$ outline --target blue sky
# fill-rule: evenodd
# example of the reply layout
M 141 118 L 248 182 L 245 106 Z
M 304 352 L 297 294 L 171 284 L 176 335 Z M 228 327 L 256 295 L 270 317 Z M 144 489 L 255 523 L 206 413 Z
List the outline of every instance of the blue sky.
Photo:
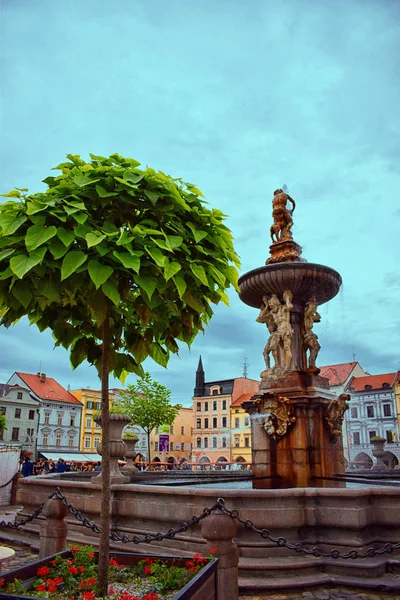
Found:
M 400 105 L 400 3 L 387 0 L 284 0 L 280 2 L 232 0 L 62 0 L 1 0 L 1 191 L 27 186 L 32 192 L 42 189 L 41 181 L 67 153 L 108 155 L 116 151 L 198 185 L 210 204 L 227 213 L 244 272 L 262 265 L 268 254 L 272 191 L 286 183 L 297 204 L 294 234 L 307 260 L 328 265 L 340 271 L 344 284 L 339 296 L 321 308 L 322 322 L 315 327 L 322 346 L 318 364 L 352 361 L 353 350 L 363 367 L 373 373 L 394 371 L 400 367 L 399 265 L 400 195 Z M 267 335 L 265 327 L 254 322 L 258 312 L 242 304 L 232 291 L 230 308 L 219 306 L 206 334 L 198 337 L 189 352 L 183 347 L 179 357 L 172 357 L 168 371 L 150 362 L 145 365 L 155 378 L 172 389 L 174 401 L 190 404 L 198 358 L 201 353 L 208 380 L 241 376 L 244 353 L 248 358 L 250 377 L 258 378 L 263 366 L 262 351 Z M 0 381 L 6 381 L 14 370 L 44 371 L 64 385 L 98 387 L 97 372 L 86 364 L 72 372 L 66 351 L 54 348 L 50 332 L 42 334 L 22 321 L 10 330 L 0 329 Z

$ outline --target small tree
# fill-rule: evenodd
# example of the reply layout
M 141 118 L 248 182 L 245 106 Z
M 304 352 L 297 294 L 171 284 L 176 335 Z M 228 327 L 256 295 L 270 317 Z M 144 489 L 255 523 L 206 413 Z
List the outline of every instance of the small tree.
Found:
M 151 461 L 151 452 L 150 437 L 153 430 L 161 425 L 172 425 L 182 405 L 171 405 L 171 391 L 165 386 L 152 379 L 150 373 L 146 372 L 143 377 L 139 379 L 136 385 L 128 385 L 126 391 L 121 393 L 122 399 L 121 405 L 123 406 L 124 411 L 132 420 L 133 424 L 141 426 L 147 435 L 148 454 L 149 464 Z
M 4 430 L 7 430 L 7 425 L 6 427 L 7 420 L 6 422 L 6 417 L 1 411 L 0 414 L 0 433 L 3 433 Z
M 28 195 L 28 189 L 16 189 L 4 195 L 10 199 L 0 206 L 0 324 L 8 327 L 25 316 L 42 331 L 51 328 L 56 343 L 70 350 L 70 358 L 73 369 L 86 359 L 97 368 L 101 380 L 102 400 L 103 457 L 100 549 L 99 556 L 99 586 L 102 597 L 107 596 L 110 517 L 109 396 L 109 373 L 123 380 L 130 372 L 143 376 L 141 363 L 149 356 L 163 366 L 167 365 L 170 354 L 178 351 L 178 340 L 190 345 L 212 316 L 211 303 L 227 302 L 226 289 L 232 284 L 237 287 L 237 270 L 231 263 L 239 265 L 233 246 L 231 233 L 223 223 L 224 215 L 220 211 L 207 208 L 201 198 L 202 194 L 195 186 L 149 168 L 141 170 L 137 161 L 114 154 L 108 158 L 92 155 L 89 164 L 76 155 L 67 155 L 67 160 L 56 167 L 62 174 L 44 179 L 48 187 L 44 192 Z

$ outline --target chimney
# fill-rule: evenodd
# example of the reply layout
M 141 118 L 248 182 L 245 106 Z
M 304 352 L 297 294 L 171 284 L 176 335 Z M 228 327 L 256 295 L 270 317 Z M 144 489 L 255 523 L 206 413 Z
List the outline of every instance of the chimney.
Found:
M 40 372 L 37 372 L 37 376 L 39 379 L 41 375 Z
M 46 375 L 45 373 L 41 373 L 40 376 L 40 381 L 44 383 L 46 382 Z

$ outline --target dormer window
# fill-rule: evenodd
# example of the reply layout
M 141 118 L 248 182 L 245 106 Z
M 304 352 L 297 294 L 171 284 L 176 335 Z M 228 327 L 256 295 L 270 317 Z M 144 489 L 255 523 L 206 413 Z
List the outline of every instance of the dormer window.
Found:
M 214 386 L 210 388 L 210 395 L 216 396 L 214 395 L 219 395 L 220 393 L 221 388 L 218 386 Z
M 388 383 L 384 382 L 386 383 L 383 383 L 382 388 L 386 389 L 390 387 Z
M 365 385 L 365 390 L 371 390 L 372 388 L 372 386 L 370 385 Z

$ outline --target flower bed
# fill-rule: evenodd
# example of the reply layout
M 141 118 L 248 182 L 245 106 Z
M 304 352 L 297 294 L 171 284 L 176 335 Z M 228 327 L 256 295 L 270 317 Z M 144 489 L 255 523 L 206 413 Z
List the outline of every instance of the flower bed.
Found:
M 125 553 L 111 552 L 109 564 L 109 599 L 116 600 L 211 600 L 216 599 L 217 575 L 217 560 L 212 557 L 205 558 L 197 554 L 192 558 L 178 558 L 140 555 Z M 15 600 L 47 598 L 54 600 L 96 600 L 98 554 L 91 546 L 76 546 L 67 551 L 34 563 L 0 577 L 0 600 Z

